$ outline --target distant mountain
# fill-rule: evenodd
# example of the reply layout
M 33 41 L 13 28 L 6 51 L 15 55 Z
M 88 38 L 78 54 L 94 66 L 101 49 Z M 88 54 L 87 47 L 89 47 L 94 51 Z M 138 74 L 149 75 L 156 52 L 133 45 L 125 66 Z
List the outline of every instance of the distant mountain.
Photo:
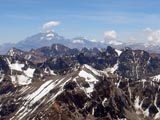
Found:
M 24 51 L 28 51 L 32 49 L 36 49 L 44 46 L 49 46 L 53 44 L 62 44 L 70 47 L 71 48 L 81 48 L 85 47 L 89 48 L 94 47 L 104 47 L 108 46 L 106 44 L 104 45 L 105 44 L 102 45 L 101 43 L 94 40 L 86 39 L 88 38 L 79 37 L 71 39 L 67 39 L 62 36 L 61 36 L 56 33 L 52 31 L 46 31 L 48 32 L 40 33 L 36 34 L 27 38 L 26 39 L 15 44 L 10 44 L 12 43 L 2 45 L 0 48 L 0 53 L 6 53 L 9 49 L 14 47 L 18 49 L 20 49 Z
M 121 49 L 125 47 L 129 47 L 133 49 L 140 49 L 145 50 L 151 53 L 160 53 L 160 46 L 158 45 L 149 44 L 141 43 L 125 43 L 118 41 L 114 41 L 116 40 L 105 42 L 107 41 L 100 41 L 92 39 L 89 39 L 85 37 L 78 37 L 71 39 L 66 39 L 65 37 L 61 36 L 56 33 L 52 31 L 46 31 L 48 32 L 40 33 L 36 34 L 27 38 L 24 40 L 17 43 L 13 44 L 10 43 L 6 44 L 0 46 L 0 54 L 5 54 L 9 49 L 14 48 L 20 49 L 24 51 L 29 51 L 32 49 L 36 49 L 45 46 L 50 46 L 53 44 L 62 44 L 67 46 L 71 48 L 75 48 L 80 49 L 87 47 L 85 48 L 95 48 L 93 47 L 100 48 L 106 48 L 107 46 L 111 46 L 118 49 Z
M 63 38 L 65 37 L 60 36 L 54 32 L 53 31 L 49 31 L 44 33 L 39 33 L 27 38 L 23 41 L 20 41 L 20 42 L 16 44 L 16 48 L 21 49 L 27 51 L 33 48 L 35 49 L 38 48 L 45 46 L 49 46 L 53 44 L 54 43 L 65 44 L 69 44 L 70 42 L 70 40 Z

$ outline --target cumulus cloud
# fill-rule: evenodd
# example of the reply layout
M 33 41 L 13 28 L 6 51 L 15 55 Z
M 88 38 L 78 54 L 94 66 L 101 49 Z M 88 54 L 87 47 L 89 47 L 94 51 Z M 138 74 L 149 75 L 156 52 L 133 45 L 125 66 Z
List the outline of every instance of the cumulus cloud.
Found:
M 149 27 L 147 28 L 146 28 L 142 30 L 135 33 L 130 34 L 127 39 L 127 42 L 130 43 L 144 43 L 152 45 L 154 45 L 152 44 L 156 45 L 160 44 L 160 29 L 153 29 Z
M 59 25 L 61 23 L 58 21 L 52 21 L 48 22 L 44 24 L 43 24 L 42 28 L 43 30 L 47 30 Z
M 105 41 L 106 40 L 116 40 L 117 38 L 117 33 L 113 30 L 111 31 L 106 31 L 104 34 Z
M 160 29 L 156 29 L 146 28 L 144 31 L 147 37 L 148 42 L 152 44 L 160 44 Z
M 147 28 L 146 28 L 137 32 L 129 34 L 126 34 L 124 37 L 124 38 L 120 36 L 122 38 L 119 38 L 119 37 L 116 32 L 117 31 L 111 30 L 113 31 L 106 31 L 104 34 L 104 41 L 100 41 L 103 43 L 107 43 L 111 44 L 119 42 L 118 39 L 124 40 L 125 41 L 130 44 L 133 43 L 146 43 L 150 45 L 160 45 L 160 29 L 153 29 L 149 27 Z
M 110 31 L 108 31 L 104 32 L 104 41 L 101 41 L 101 43 L 107 43 L 111 45 L 120 45 L 123 43 L 117 40 L 118 36 L 117 37 L 117 32 L 113 30 Z

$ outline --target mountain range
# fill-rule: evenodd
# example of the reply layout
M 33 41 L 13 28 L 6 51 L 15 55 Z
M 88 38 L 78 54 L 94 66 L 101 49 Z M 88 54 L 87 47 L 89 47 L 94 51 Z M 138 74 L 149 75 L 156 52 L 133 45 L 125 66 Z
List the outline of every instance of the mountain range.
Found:
M 15 48 L 9 50 L 6 55 L 1 55 L 0 58 L 0 120 L 76 120 L 150 120 L 160 120 L 160 86 L 159 88 L 160 80 L 160 55 L 155 53 L 154 54 L 143 50 L 134 50 L 128 47 L 119 50 L 110 46 L 103 48 L 84 48 L 80 49 L 76 48 L 71 48 L 61 44 L 51 44 L 53 45 L 32 49 L 29 51 L 25 51 Z
M 125 47 L 129 47 L 133 49 L 139 49 L 147 51 L 151 53 L 160 53 L 160 46 L 158 45 L 142 43 L 125 43 L 113 40 L 106 41 L 102 40 L 89 39 L 85 37 L 77 37 L 72 39 L 68 39 L 52 31 L 46 31 L 48 32 L 39 33 L 31 36 L 19 42 L 15 43 L 7 43 L 0 46 L 0 54 L 6 54 L 6 53 L 10 48 L 14 48 L 20 49 L 24 51 L 28 51 L 32 49 L 32 48 L 36 49 L 45 46 L 49 46 L 53 44 L 62 44 L 71 48 L 77 48 L 81 49 L 85 47 L 88 48 L 94 48 L 92 47 L 101 48 L 106 48 L 107 46 L 111 46 L 115 48 L 121 49 Z

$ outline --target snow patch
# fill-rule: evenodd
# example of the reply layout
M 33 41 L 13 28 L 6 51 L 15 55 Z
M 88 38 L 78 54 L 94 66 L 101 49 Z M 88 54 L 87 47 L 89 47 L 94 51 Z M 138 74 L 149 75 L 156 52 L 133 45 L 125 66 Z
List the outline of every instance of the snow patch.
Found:
M 98 80 L 92 75 L 83 70 L 81 70 L 79 74 L 79 76 L 85 78 L 86 81 L 88 82 L 92 82 L 96 83 Z
M 117 89 L 120 85 L 121 81 L 121 79 L 120 79 L 117 84 Z
M 93 92 L 94 88 L 94 83 L 95 85 L 98 80 L 92 75 L 83 70 L 82 69 L 79 73 L 79 76 L 83 78 L 85 78 L 85 80 L 89 85 L 91 87 L 85 88 L 84 89 L 86 93 L 89 93 Z
M 160 119 L 160 109 L 157 105 L 158 94 L 156 92 L 155 101 L 154 99 L 154 104 L 158 111 L 158 112 L 154 117 L 155 120 L 158 119 Z
M 93 92 L 94 86 L 94 84 L 89 84 L 90 87 L 86 88 L 86 92 L 89 93 Z
M 28 55 L 27 58 L 29 61 L 31 59 L 32 55 Z
M 11 80 L 14 85 L 17 83 L 16 77 L 15 76 L 11 76 Z
M 58 51 L 58 45 L 56 43 L 55 49 Z
M 149 115 L 149 108 L 147 108 L 143 113 L 145 117 L 148 117 Z
M 89 41 L 93 42 L 97 42 L 97 40 L 96 39 L 92 39 Z
M 141 82 L 143 83 L 143 87 L 144 89 L 144 85 L 146 81 L 146 79 L 142 79 Z
M 27 70 L 23 71 L 25 75 L 32 78 L 34 73 L 35 69 L 29 68 Z
M 4 78 L 4 74 L 2 74 L 0 80 L 0 82 L 2 82 Z
M 112 45 L 122 45 L 122 43 L 114 40 L 113 41 L 109 41 L 109 44 Z
M 22 74 L 20 75 L 13 75 L 13 74 L 10 76 L 13 84 L 16 85 L 27 85 L 32 83 L 32 80 L 35 69 L 29 68 L 26 70 L 22 71 Z M 17 69 L 15 70 L 20 70 L 20 67 Z
M 54 72 L 54 71 L 49 68 L 45 68 L 44 73 L 52 75 L 56 75 Z
M 79 44 L 84 44 L 84 41 L 82 40 L 74 40 L 71 42 Z
M 114 50 L 117 52 L 118 56 L 120 56 L 122 52 L 123 51 L 121 51 L 117 49 Z
M 136 98 L 134 102 L 134 106 L 137 111 L 140 107 L 139 102 L 140 102 L 139 97 L 140 96 L 136 97 Z
M 86 64 L 83 66 L 85 67 L 89 70 L 93 72 L 95 75 L 100 76 L 101 76 L 100 73 L 97 72 L 97 70 Z
M 27 85 L 31 83 L 32 83 L 32 79 L 31 79 L 26 76 L 22 75 L 18 75 L 17 77 L 18 81 L 18 84 L 21 85 Z
M 113 73 L 118 69 L 118 65 L 120 64 L 116 63 L 114 66 L 106 69 L 107 72 Z
M 14 56 L 14 52 L 13 48 L 9 50 L 9 54 L 10 56 Z
M 16 85 L 16 84 L 21 85 L 27 85 L 31 83 L 32 83 L 32 79 L 24 75 L 17 75 L 13 76 L 13 74 L 11 77 L 12 83 Z
M 108 99 L 106 98 L 104 98 L 104 100 L 102 102 L 103 107 L 106 107 L 105 103 L 106 103 Z
M 160 75 L 156 75 L 156 76 L 151 77 L 152 80 L 158 82 L 160 82 Z
M 141 114 L 145 115 L 143 116 L 148 116 L 149 114 L 149 110 L 147 109 L 144 111 L 142 108 L 143 103 L 144 99 L 141 101 L 140 100 L 139 96 L 136 96 L 134 103 L 134 108 L 136 109 L 136 113 L 140 115 Z
M 24 66 L 24 64 L 17 63 L 19 62 L 17 60 L 16 62 L 12 64 L 9 62 L 9 66 L 11 70 L 23 71 L 22 70 L 22 69 Z
M 52 33 L 50 33 L 45 36 L 47 37 L 54 37 L 54 34 Z

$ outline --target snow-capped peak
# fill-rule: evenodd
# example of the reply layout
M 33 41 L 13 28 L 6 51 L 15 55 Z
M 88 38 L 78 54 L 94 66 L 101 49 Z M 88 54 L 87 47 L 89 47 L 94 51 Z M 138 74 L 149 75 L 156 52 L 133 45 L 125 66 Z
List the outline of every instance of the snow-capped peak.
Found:
M 47 37 L 54 37 L 54 33 L 50 33 L 45 36 Z

